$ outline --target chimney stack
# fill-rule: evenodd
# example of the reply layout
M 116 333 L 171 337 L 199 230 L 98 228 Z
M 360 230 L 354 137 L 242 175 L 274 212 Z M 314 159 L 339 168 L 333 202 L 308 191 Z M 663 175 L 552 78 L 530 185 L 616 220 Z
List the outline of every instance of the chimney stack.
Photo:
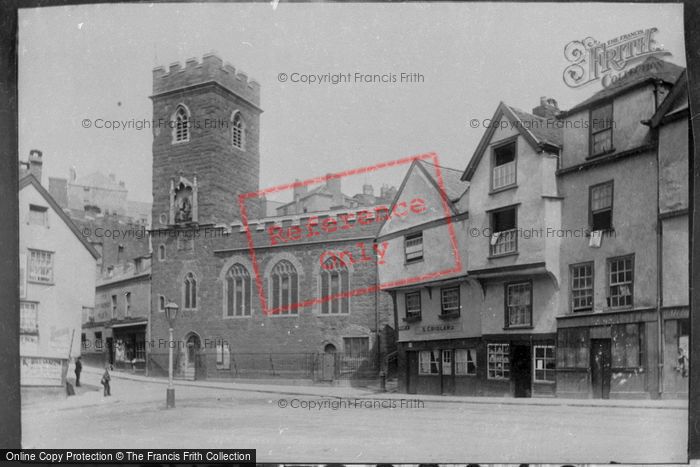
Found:
M 42 180 L 42 168 L 43 164 L 42 155 L 42 151 L 34 149 L 30 150 L 29 159 L 29 171 L 41 184 Z
M 540 105 L 532 109 L 532 113 L 537 116 L 548 119 L 555 118 L 559 114 L 560 110 L 557 103 L 555 99 L 544 96 L 540 98 Z
M 364 184 L 363 187 L 363 193 L 364 195 L 373 196 L 374 194 L 373 186 L 370 184 Z
M 306 185 L 299 185 L 301 186 L 296 186 L 293 188 L 293 192 L 294 200 L 297 201 L 300 197 L 308 192 L 308 186 Z M 295 178 L 295 182 L 299 182 L 300 180 Z
M 341 177 L 332 177 L 331 174 L 327 174 L 326 185 L 327 189 L 334 195 L 341 195 Z

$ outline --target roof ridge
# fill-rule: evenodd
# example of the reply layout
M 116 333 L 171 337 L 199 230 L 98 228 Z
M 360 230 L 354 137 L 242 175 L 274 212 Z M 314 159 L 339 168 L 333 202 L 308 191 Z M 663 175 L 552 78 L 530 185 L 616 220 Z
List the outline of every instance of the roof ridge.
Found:
M 422 162 L 431 165 L 435 167 L 438 167 L 442 169 L 454 171 L 459 173 L 460 174 L 464 171 L 450 167 L 445 166 L 437 164 L 423 160 L 419 160 L 419 162 Z

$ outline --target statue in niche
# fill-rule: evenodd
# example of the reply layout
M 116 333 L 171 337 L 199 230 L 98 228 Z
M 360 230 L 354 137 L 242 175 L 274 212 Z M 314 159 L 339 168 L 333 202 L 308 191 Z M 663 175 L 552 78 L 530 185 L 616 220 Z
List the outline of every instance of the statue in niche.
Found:
M 175 198 L 177 210 L 176 211 L 176 223 L 191 222 L 192 220 L 192 188 L 181 183 L 176 191 Z

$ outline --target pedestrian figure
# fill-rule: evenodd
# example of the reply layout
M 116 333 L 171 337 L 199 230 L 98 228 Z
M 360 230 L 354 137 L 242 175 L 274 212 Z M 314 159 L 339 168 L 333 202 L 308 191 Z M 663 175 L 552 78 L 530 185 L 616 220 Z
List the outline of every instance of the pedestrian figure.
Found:
M 79 356 L 78 356 L 75 363 L 75 367 L 76 383 L 76 387 L 80 387 L 80 376 L 82 369 L 81 357 Z
M 102 377 L 101 382 L 101 383 L 104 387 L 104 396 L 111 396 L 110 385 L 110 381 L 109 366 L 105 366 L 105 371 Z

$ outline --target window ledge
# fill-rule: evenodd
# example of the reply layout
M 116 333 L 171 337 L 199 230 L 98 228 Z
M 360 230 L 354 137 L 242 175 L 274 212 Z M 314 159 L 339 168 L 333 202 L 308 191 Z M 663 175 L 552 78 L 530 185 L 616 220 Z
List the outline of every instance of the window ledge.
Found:
M 421 321 L 421 316 L 415 316 L 411 317 L 405 317 L 404 316 L 403 321 L 407 323 L 412 323 Z
M 644 373 L 645 371 L 643 367 L 612 367 L 610 372 L 627 373 Z
M 496 188 L 497 189 L 492 189 L 489 191 L 489 195 L 493 195 L 502 192 L 517 188 L 518 187 L 517 182 L 513 184 L 502 187 Z
M 448 320 L 457 318 L 461 315 L 459 311 L 451 311 L 453 312 L 443 313 L 439 314 L 439 318 L 444 320 Z
M 603 235 L 604 236 L 615 233 L 615 229 L 616 228 L 612 227 L 608 229 L 602 229 Z M 592 232 L 597 230 L 595 230 L 589 226 L 588 230 L 585 234 L 585 237 L 588 238 L 590 237 Z
M 616 152 L 616 148 L 613 147 L 613 148 L 595 155 L 591 154 L 585 157 L 585 160 L 591 160 L 603 157 L 612 154 Z
M 490 260 L 502 258 L 511 256 L 515 256 L 519 255 L 519 252 L 517 251 L 514 252 L 504 253 L 503 254 L 495 255 L 490 255 L 486 258 Z
M 35 280 L 27 279 L 27 282 L 32 284 L 36 284 L 43 285 L 51 286 L 55 285 L 55 283 L 54 281 L 48 282 Z
M 532 325 L 522 325 L 520 326 L 507 326 L 503 327 L 503 330 L 530 330 L 534 328 Z

